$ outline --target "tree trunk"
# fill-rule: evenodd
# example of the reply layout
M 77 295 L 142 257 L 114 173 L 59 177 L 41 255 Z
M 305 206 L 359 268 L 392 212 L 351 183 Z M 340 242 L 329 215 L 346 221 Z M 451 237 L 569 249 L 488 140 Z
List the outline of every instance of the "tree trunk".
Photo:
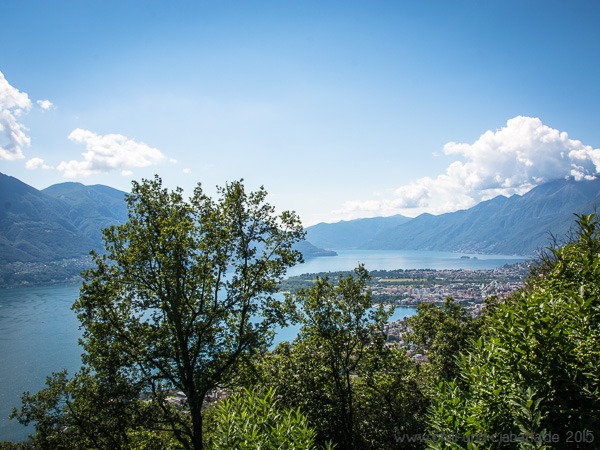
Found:
M 192 445 L 194 450 L 203 450 L 203 429 L 202 404 L 202 400 L 198 401 L 195 398 L 190 404 L 190 412 L 192 423 Z

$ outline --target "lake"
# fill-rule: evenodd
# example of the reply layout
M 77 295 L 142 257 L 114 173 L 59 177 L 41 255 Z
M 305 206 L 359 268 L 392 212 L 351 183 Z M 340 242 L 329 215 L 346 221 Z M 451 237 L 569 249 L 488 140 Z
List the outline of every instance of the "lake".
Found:
M 522 261 L 527 258 L 511 255 L 484 255 L 465 253 L 436 252 L 432 251 L 397 251 L 375 250 L 337 250 L 338 256 L 313 258 L 288 270 L 288 276 L 298 275 L 305 273 L 317 273 L 321 272 L 353 270 L 360 263 L 364 264 L 367 270 L 421 269 L 492 269 Z
M 53 372 L 66 368 L 72 373 L 79 368 L 81 351 L 76 342 L 80 335 L 79 324 L 70 307 L 78 295 L 80 285 L 72 284 L 43 287 L 26 287 L 0 290 L 0 389 L 0 440 L 17 441 L 26 439 L 28 433 L 34 430 L 7 419 L 13 407 L 20 406 L 20 397 L 24 391 L 35 392 L 44 386 L 45 378 Z M 338 256 L 312 259 L 289 270 L 288 275 L 345 270 L 351 270 L 362 262 L 368 270 L 385 269 L 489 269 L 524 260 L 520 257 L 505 255 L 498 256 L 409 251 L 347 251 L 338 251 Z M 292 340 L 297 332 L 297 327 L 290 327 L 278 332 L 277 340 Z M 414 308 L 396 308 L 392 321 L 414 314 Z M 468 255 L 470 259 L 460 258 Z

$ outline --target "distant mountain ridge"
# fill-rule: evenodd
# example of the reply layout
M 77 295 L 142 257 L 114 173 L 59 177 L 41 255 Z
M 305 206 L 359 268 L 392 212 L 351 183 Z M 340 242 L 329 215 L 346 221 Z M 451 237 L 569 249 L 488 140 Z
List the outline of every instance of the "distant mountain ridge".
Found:
M 99 231 L 114 224 L 124 223 L 127 219 L 127 210 L 125 202 L 125 192 L 103 185 L 86 186 L 80 183 L 67 182 L 53 185 L 41 191 L 41 192 L 66 203 L 66 212 L 70 221 L 93 242 L 95 248 L 103 248 L 103 242 Z
M 589 182 L 565 179 L 554 181 L 538 186 L 522 196 L 498 197 L 481 203 L 469 209 L 440 215 L 423 214 L 413 219 L 401 216 L 360 219 L 332 224 L 319 224 L 307 228 L 307 240 L 296 246 L 307 257 L 336 255 L 332 250 L 349 249 L 400 250 L 431 250 L 467 253 L 530 255 L 550 244 L 551 235 L 561 238 L 565 236 L 574 223 L 574 215 L 594 212 L 600 205 L 600 178 Z M 102 185 L 86 186 L 79 183 L 63 183 L 54 185 L 40 191 L 12 177 L 0 173 L 0 285 L 20 284 L 36 279 L 32 282 L 66 279 L 75 275 L 88 263 L 84 259 L 91 249 L 102 250 L 101 230 L 109 225 L 123 223 L 127 217 L 124 192 Z M 62 270 L 62 260 L 72 260 L 70 270 Z
M 38 190 L 13 177 L 0 173 L 0 265 L 14 263 L 46 263 L 60 260 L 84 257 L 93 249 L 103 250 L 102 230 L 108 226 L 124 223 L 127 219 L 127 209 L 125 199 L 125 192 L 103 185 L 86 186 L 80 183 L 68 182 L 54 185 L 42 190 Z M 335 252 L 323 250 L 305 241 L 297 244 L 297 249 L 301 251 L 306 258 L 335 255 Z
M 12 177 L 0 173 L 0 263 L 25 262 L 46 262 L 70 258 L 75 258 L 88 254 L 92 248 L 97 248 L 101 232 L 100 226 L 106 222 L 97 216 L 80 220 L 76 220 L 86 211 L 98 210 L 106 197 L 111 198 L 118 195 L 123 199 L 124 193 L 111 188 L 106 193 L 98 192 L 97 201 L 92 204 L 82 201 L 72 204 L 56 195 L 57 191 L 68 191 L 63 187 L 56 190 L 40 191 Z M 97 190 L 96 186 L 85 187 L 76 183 L 70 183 L 70 196 L 86 188 L 92 191 Z
M 509 197 L 499 196 L 468 209 L 440 215 L 423 214 L 413 219 L 408 219 L 398 224 L 393 224 L 397 217 L 371 219 L 380 229 L 371 228 L 355 240 L 355 248 L 379 250 L 428 250 L 493 254 L 509 254 L 529 256 L 550 244 L 551 236 L 565 237 L 575 221 L 574 214 L 584 214 L 595 212 L 600 206 L 600 179 L 589 181 L 576 181 L 572 178 L 553 181 L 540 185 L 521 196 L 515 195 Z M 306 229 L 311 241 L 328 248 L 339 249 L 352 248 L 345 233 L 356 220 L 334 224 L 319 224 Z
M 306 228 L 307 236 L 307 240 L 320 247 L 328 249 L 343 249 L 362 248 L 375 236 L 411 220 L 410 218 L 399 215 L 388 217 L 382 217 L 359 219 L 347 221 L 342 221 L 334 224 L 326 223 L 322 223 Z

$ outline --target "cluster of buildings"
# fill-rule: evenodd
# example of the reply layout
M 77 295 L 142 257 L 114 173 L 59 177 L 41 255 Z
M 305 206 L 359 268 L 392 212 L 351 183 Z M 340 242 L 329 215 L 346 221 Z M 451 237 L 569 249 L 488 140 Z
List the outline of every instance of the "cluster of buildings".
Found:
M 407 324 L 405 318 L 403 320 L 391 322 L 386 324 L 385 331 L 387 338 L 386 346 L 398 346 L 406 348 L 407 354 L 416 361 L 421 362 L 425 362 L 428 360 L 426 355 L 420 353 L 415 345 L 405 340 L 406 335 L 410 332 L 410 326 Z
M 166 402 L 175 406 L 180 409 L 184 409 L 187 405 L 187 396 L 181 391 L 173 391 L 166 397 Z M 227 391 L 220 389 L 215 389 L 210 391 L 209 391 L 205 398 L 203 407 L 206 407 L 224 398 L 228 395 Z
M 523 281 L 527 273 L 521 265 L 515 265 L 491 270 L 470 270 L 462 269 L 456 270 L 404 271 L 402 279 L 379 277 L 373 280 L 371 290 L 375 302 L 382 302 L 397 306 L 415 306 L 420 303 L 425 302 L 441 304 L 449 297 L 471 310 L 475 309 L 483 303 L 485 299 L 494 296 L 503 299 L 523 286 Z
M 467 309 L 473 316 L 479 315 L 484 305 L 484 300 L 493 296 L 499 299 L 503 299 L 523 287 L 523 282 L 529 271 L 528 265 L 520 264 L 491 270 L 467 270 L 405 271 L 402 278 L 379 277 L 373 280 L 372 291 L 374 300 L 397 306 L 415 306 L 424 302 L 442 305 L 449 296 Z M 385 331 L 387 338 L 387 345 L 404 347 L 412 358 L 417 361 L 427 361 L 427 356 L 420 353 L 415 345 L 406 340 L 407 335 L 412 331 L 404 318 L 403 320 L 391 322 L 386 325 Z

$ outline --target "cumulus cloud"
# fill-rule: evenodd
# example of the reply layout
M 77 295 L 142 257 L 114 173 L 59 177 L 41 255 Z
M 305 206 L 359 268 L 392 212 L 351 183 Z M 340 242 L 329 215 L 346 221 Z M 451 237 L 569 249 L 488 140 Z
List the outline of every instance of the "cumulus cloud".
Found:
M 573 175 L 579 178 L 594 177 L 599 170 L 600 150 L 584 144 L 580 141 L 569 139 L 568 134 L 546 126 L 537 118 L 518 116 L 508 121 L 506 127 L 494 132 L 488 131 L 472 144 L 459 144 L 452 142 L 445 145 L 444 150 L 446 154 L 464 156 L 466 163 L 457 162 L 452 169 L 454 173 L 448 174 L 463 179 L 463 184 L 469 191 L 484 192 L 488 189 L 494 190 L 499 189 L 507 194 L 519 193 L 523 190 L 547 181 Z
M 54 106 L 53 103 L 48 100 L 37 100 L 38 107 L 39 106 L 44 110 L 49 110 Z
M 451 163 L 444 173 L 434 178 L 425 177 L 398 188 L 390 198 L 373 201 L 349 201 L 339 210 L 333 212 L 336 217 L 354 218 L 400 213 L 412 216 L 425 212 L 437 214 L 468 208 L 499 195 L 523 194 L 538 185 L 555 179 L 572 177 L 577 180 L 594 179 L 600 171 L 600 149 L 586 145 L 578 140 L 570 139 L 567 133 L 544 125 L 539 118 L 519 116 L 508 120 L 506 126 L 494 131 L 487 131 L 471 144 L 450 142 L 444 146 L 444 154 L 455 155 L 460 158 Z
M 44 169 L 52 169 L 53 167 L 49 165 L 45 164 L 44 160 L 38 157 L 35 157 L 28 160 L 25 165 L 27 170 Z
M 18 119 L 23 113 L 31 109 L 31 101 L 26 93 L 20 91 L 9 84 L 1 71 L 0 74 L 0 132 L 4 136 L 0 144 L 0 160 L 12 160 L 25 158 L 21 149 L 30 145 L 30 139 L 26 133 L 27 129 Z
M 131 175 L 131 168 L 147 167 L 160 162 L 166 158 L 161 151 L 151 147 L 142 142 L 138 142 L 123 135 L 119 134 L 98 135 L 90 131 L 78 128 L 71 132 L 68 137 L 71 141 L 85 145 L 87 151 L 83 153 L 83 160 L 62 161 L 57 168 L 66 177 L 71 178 L 88 176 L 92 174 L 103 173 L 119 170 L 125 176 Z

